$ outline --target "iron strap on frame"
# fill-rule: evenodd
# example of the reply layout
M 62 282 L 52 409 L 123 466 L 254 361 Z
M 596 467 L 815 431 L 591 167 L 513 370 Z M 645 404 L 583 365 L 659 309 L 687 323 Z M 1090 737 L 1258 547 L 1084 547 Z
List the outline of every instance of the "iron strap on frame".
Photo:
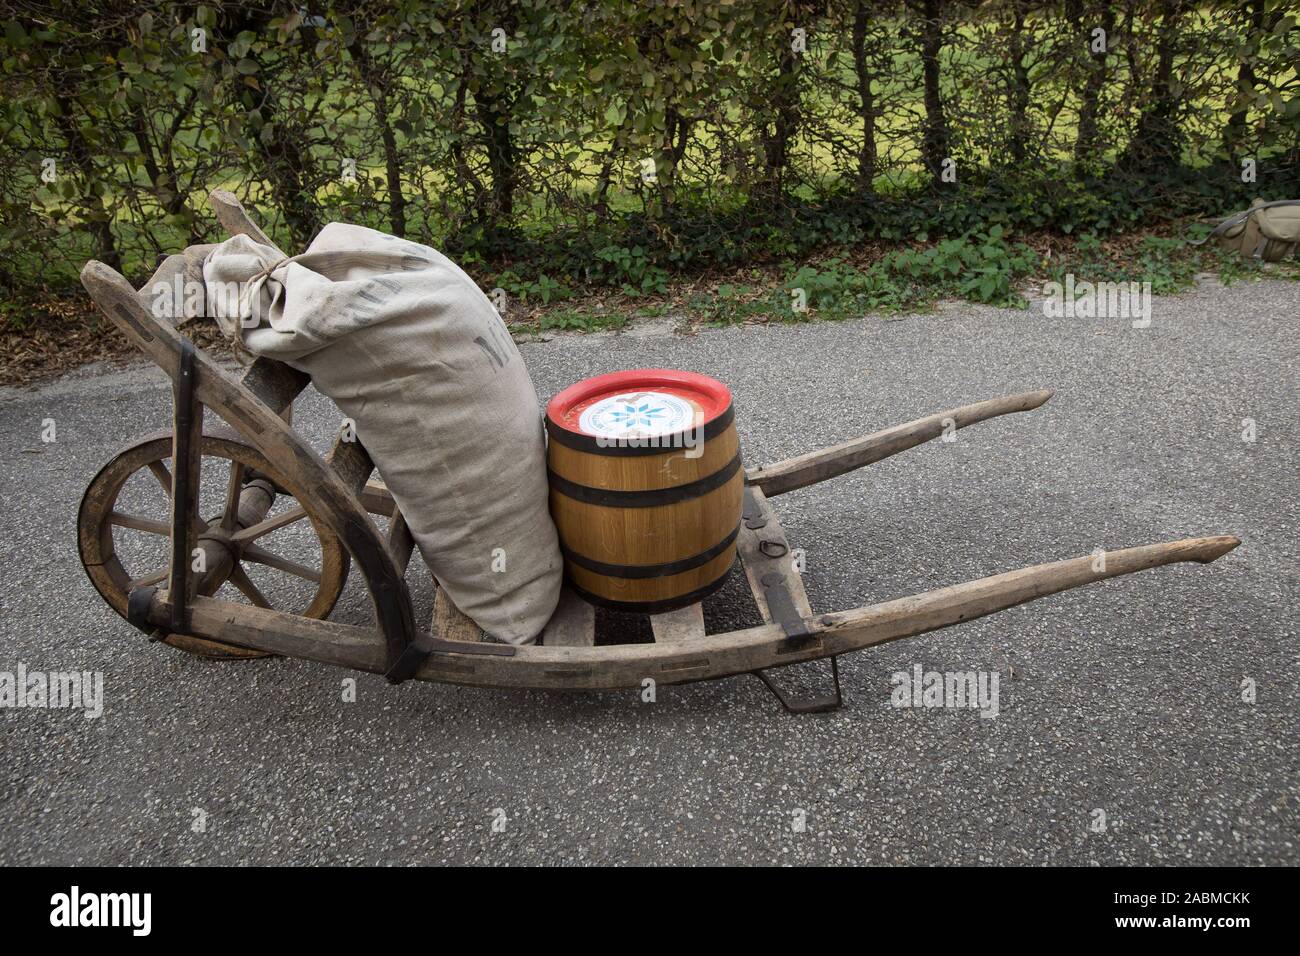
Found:
M 194 345 L 182 336 L 180 343 L 179 365 L 175 388 L 175 433 L 173 439 L 173 482 L 171 539 L 172 549 L 169 592 L 170 626 L 173 633 L 184 633 L 186 629 L 186 604 L 188 596 L 190 557 L 188 548 L 192 442 L 196 414 L 201 421 L 203 410 L 195 401 L 196 374 Z
M 189 505 L 191 494 L 198 490 L 191 488 L 190 460 L 193 452 L 193 435 L 196 418 L 201 421 L 204 409 L 196 400 L 196 353 L 192 342 L 181 337 L 177 373 L 173 388 L 175 408 L 172 441 L 171 547 L 167 629 L 159 627 L 150 620 L 151 607 L 158 590 L 157 586 L 136 586 L 127 595 L 127 621 L 155 641 L 162 639 L 167 633 L 187 633 L 187 605 L 190 576 L 189 531 Z
M 788 641 L 799 641 L 814 636 L 796 605 L 789 587 L 788 572 L 777 562 L 789 552 L 782 541 L 764 539 L 757 534 L 759 551 L 767 559 L 766 570 L 760 564 L 758 577 L 773 621 L 781 626 Z M 744 489 L 742 522 L 749 531 L 761 531 L 768 523 L 767 511 L 758 500 L 753 487 L 747 484 Z
M 772 621 L 781 627 L 785 637 L 782 647 L 789 652 L 819 639 L 818 632 L 812 629 L 796 604 L 791 589 L 788 575 L 795 572 L 782 568 L 779 562 L 790 551 L 783 540 L 763 538 L 760 532 L 770 523 L 765 505 L 760 502 L 753 486 L 747 484 L 744 490 L 742 522 L 758 538 L 757 547 L 765 561 L 759 563 L 757 578 Z M 833 694 L 797 698 L 788 695 L 777 686 L 764 668 L 753 672 L 789 713 L 796 714 L 820 713 L 838 709 L 842 704 L 842 693 L 839 678 L 837 656 L 830 656 Z

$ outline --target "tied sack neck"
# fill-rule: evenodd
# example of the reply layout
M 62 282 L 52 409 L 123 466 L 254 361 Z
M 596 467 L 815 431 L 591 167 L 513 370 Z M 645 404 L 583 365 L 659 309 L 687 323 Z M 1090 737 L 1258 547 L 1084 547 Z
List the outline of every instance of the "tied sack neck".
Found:
M 214 318 L 224 335 L 237 347 L 244 345 L 245 333 L 260 328 L 275 327 L 277 317 L 284 311 L 285 283 L 289 265 L 299 260 L 302 256 L 286 256 L 273 246 L 261 244 L 245 235 L 238 235 L 216 246 L 208 255 L 203 264 L 203 276 L 209 315 Z

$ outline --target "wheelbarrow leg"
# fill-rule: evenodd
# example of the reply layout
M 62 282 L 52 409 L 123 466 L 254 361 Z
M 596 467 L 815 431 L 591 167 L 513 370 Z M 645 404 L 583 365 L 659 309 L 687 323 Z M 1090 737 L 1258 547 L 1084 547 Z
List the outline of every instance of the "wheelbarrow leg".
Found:
M 834 690 L 832 694 L 799 698 L 790 697 L 778 687 L 764 669 L 753 672 L 779 701 L 787 712 L 796 715 L 831 712 L 842 707 L 843 700 L 838 668 L 838 655 L 830 657 L 832 682 Z

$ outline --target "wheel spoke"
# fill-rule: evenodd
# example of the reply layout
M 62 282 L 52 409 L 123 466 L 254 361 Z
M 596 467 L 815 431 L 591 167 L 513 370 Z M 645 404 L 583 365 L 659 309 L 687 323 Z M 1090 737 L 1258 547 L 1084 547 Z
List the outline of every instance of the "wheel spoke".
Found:
M 148 467 L 150 471 L 157 479 L 169 499 L 172 492 L 172 477 L 170 472 L 161 460 L 148 463 Z
M 247 574 L 241 565 L 236 563 L 232 568 L 228 581 L 253 602 L 255 606 L 267 609 L 273 609 L 273 606 Z
M 235 528 L 244 476 L 244 466 L 233 459 L 230 462 L 230 468 L 224 510 L 220 525 L 225 531 L 231 531 Z
M 172 475 L 166 465 L 159 459 L 148 463 L 148 469 L 155 477 L 163 489 L 170 502 L 172 493 Z M 208 527 L 208 523 L 195 514 L 192 519 L 192 526 L 193 532 L 196 536 Z M 198 485 L 192 490 L 195 500 L 201 500 L 201 476 Z M 158 533 L 170 534 L 170 519 L 166 525 L 166 530 Z M 147 528 L 141 528 L 138 530 L 152 530 Z
M 238 544 L 247 544 L 274 531 L 300 520 L 306 516 L 305 510 L 300 506 L 294 506 L 280 515 L 272 517 L 233 534 L 231 539 Z
M 109 514 L 107 520 L 108 524 L 167 537 L 171 535 L 171 523 L 114 511 Z M 195 518 L 191 530 L 196 537 L 209 527 L 202 520 Z
M 320 573 L 312 569 L 267 551 L 259 546 L 249 544 L 243 549 L 242 558 L 277 569 L 315 583 L 320 583 Z
M 127 590 L 129 591 L 137 587 L 151 586 L 160 583 L 168 577 L 170 568 L 164 567 L 138 578 L 130 581 Z
M 158 535 L 166 537 L 170 535 L 170 524 L 165 522 L 134 515 L 114 511 L 109 514 L 108 519 L 109 524 Z

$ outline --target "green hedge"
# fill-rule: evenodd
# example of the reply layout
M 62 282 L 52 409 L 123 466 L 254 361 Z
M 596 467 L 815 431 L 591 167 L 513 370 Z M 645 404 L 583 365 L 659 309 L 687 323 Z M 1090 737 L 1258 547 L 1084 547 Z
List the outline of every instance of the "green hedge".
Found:
M 327 220 L 346 219 L 432 243 L 465 261 L 525 276 L 654 289 L 671 273 L 881 239 L 933 241 L 998 226 L 1077 232 L 1123 231 L 1160 218 L 1225 211 L 1254 197 L 1300 196 L 1300 34 L 1291 4 L 1273 0 L 1242 2 L 910 2 L 729 0 L 478 0 L 410 3 L 71 3 L 22 6 L 3 23 L 0 190 L 0 284 L 11 290 L 71 283 L 82 261 L 97 256 L 141 278 L 165 251 L 221 237 L 204 199 L 215 186 L 236 190 L 283 245 L 300 249 Z

